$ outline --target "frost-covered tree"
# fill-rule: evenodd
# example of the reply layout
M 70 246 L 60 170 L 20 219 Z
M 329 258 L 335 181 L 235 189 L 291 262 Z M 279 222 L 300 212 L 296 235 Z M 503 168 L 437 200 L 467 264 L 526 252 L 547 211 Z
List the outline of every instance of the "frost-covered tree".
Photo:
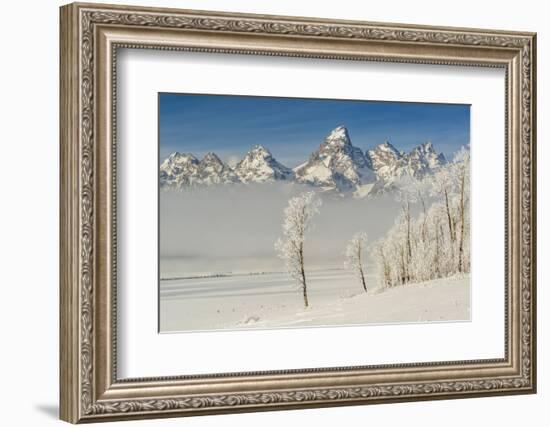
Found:
M 461 212 L 464 213 L 466 205 L 466 189 L 469 189 L 470 156 L 469 149 L 462 147 L 456 154 L 452 162 L 438 169 L 429 179 L 431 182 L 432 196 L 437 197 L 443 197 L 445 205 L 449 238 L 453 241 L 457 239 L 457 220 L 462 221 L 462 215 L 458 218 L 452 215 L 453 204 L 460 194 L 462 198 L 461 207 Z
M 451 247 L 453 262 L 457 265 L 454 269 L 458 272 L 465 272 L 469 271 L 469 257 L 467 260 L 465 254 L 468 250 L 465 246 L 469 237 L 469 199 L 470 177 L 470 153 L 468 149 L 463 147 L 460 151 L 457 152 L 452 162 L 439 170 L 433 177 L 434 185 L 434 195 L 442 195 L 444 199 L 448 232 L 448 238 L 452 243 Z
M 287 206 L 284 210 L 284 215 L 282 229 L 283 233 L 283 237 L 278 239 L 275 244 L 278 255 L 284 262 L 287 270 L 291 276 L 302 290 L 305 308 L 309 306 L 305 268 L 304 246 L 307 231 L 312 227 L 312 219 L 319 211 L 321 205 L 321 201 L 314 192 L 307 192 L 290 199 Z
M 372 255 L 377 262 L 383 288 L 409 283 L 437 279 L 459 273 L 466 273 L 470 271 L 470 214 L 469 210 L 470 162 L 469 151 L 463 148 L 455 156 L 452 162 L 442 166 L 431 176 L 427 177 L 424 182 L 407 188 L 399 196 L 403 208 L 394 225 L 385 236 L 370 248 Z M 422 211 L 415 217 L 412 213 L 410 204 L 422 202 Z M 431 200 L 431 207 L 426 205 L 427 200 Z
M 430 188 L 431 184 L 429 179 L 418 179 L 414 178 L 409 175 L 405 175 L 399 182 L 397 195 L 397 199 L 402 202 L 402 208 L 410 222 L 410 210 L 411 204 L 416 204 L 420 202 L 424 216 L 424 220 L 427 221 L 427 214 L 426 216 L 427 207 L 426 202 L 430 194 Z M 423 224 L 421 237 L 425 240 L 426 227 L 427 225 L 425 221 Z
M 357 276 L 365 292 L 367 292 L 367 288 L 365 278 L 364 268 L 365 252 L 365 248 L 367 240 L 367 234 L 363 232 L 357 232 L 348 243 L 345 252 L 346 259 L 344 264 L 346 268 L 352 269 Z
M 463 149 L 457 153 L 453 162 L 455 173 L 454 173 L 458 181 L 458 188 L 459 198 L 458 206 L 459 210 L 458 233 L 458 271 L 462 272 L 466 270 L 465 243 L 465 237 L 467 233 L 466 229 L 467 225 L 469 230 L 467 214 L 466 210 L 469 209 L 470 168 L 470 155 L 469 150 Z

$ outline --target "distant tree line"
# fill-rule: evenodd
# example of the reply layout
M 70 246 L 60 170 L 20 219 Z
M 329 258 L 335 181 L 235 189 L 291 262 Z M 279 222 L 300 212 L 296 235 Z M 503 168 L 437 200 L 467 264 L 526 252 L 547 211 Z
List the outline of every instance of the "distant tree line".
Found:
M 408 283 L 432 280 L 470 271 L 470 170 L 469 151 L 463 148 L 451 162 L 441 167 L 433 174 L 413 185 L 405 186 L 401 194 L 402 210 L 395 223 L 386 236 L 375 243 L 371 250 L 380 271 L 380 279 L 382 287 L 391 287 Z M 420 214 L 413 218 L 411 214 L 412 203 L 420 203 L 422 207 Z M 435 199 L 430 207 L 426 208 L 426 198 Z

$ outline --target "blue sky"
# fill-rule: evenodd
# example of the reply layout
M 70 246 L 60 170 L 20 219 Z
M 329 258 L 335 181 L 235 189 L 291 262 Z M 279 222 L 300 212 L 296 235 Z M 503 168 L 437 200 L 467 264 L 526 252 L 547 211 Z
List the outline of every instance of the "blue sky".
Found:
M 269 149 L 278 161 L 292 168 L 307 159 L 332 129 L 344 124 L 348 129 L 353 145 L 365 150 L 388 140 L 398 149 L 408 151 L 420 143 L 431 141 L 437 151 L 442 152 L 448 158 L 462 146 L 469 143 L 470 127 L 470 107 L 466 105 L 310 99 L 237 96 L 172 94 L 160 93 L 159 98 L 159 116 L 160 162 L 174 151 L 192 154 L 199 158 L 211 150 L 225 161 L 234 161 L 243 157 L 252 146 L 259 144 Z

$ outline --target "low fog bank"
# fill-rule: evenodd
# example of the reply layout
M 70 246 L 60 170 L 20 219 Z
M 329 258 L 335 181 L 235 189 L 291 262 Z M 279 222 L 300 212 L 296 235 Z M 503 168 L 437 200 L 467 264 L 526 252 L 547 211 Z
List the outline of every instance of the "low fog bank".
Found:
M 172 276 L 185 265 L 185 273 L 243 271 L 279 271 L 283 269 L 283 263 L 278 258 L 273 244 L 281 234 L 283 211 L 291 197 L 311 189 L 299 184 L 274 183 L 270 184 L 217 186 L 182 192 L 160 191 L 160 248 L 162 277 Z M 318 215 L 314 219 L 314 227 L 308 234 L 306 244 L 306 259 L 309 268 L 333 266 L 342 267 L 345 245 L 355 232 L 364 231 L 369 235 L 369 244 L 383 236 L 393 224 L 401 208 L 400 203 L 389 196 L 372 199 L 342 198 L 334 195 L 320 194 L 323 202 Z

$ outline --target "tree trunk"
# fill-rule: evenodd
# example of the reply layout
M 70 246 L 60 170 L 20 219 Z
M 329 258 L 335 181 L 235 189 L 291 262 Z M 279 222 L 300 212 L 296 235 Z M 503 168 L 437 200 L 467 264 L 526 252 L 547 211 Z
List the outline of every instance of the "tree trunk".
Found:
M 444 245 L 445 241 L 444 237 L 445 233 L 444 232 L 444 228 L 443 224 L 440 224 L 439 232 L 439 236 L 441 244 L 441 248 Z M 440 268 L 440 273 L 442 277 L 448 274 L 447 266 L 445 265 L 441 262 L 441 258 L 439 258 L 440 260 L 439 264 Z
M 453 222 L 451 216 L 449 204 L 448 193 L 446 187 L 444 190 L 446 209 L 446 210 L 448 221 L 449 233 L 451 242 L 454 242 L 455 238 L 453 227 Z
M 362 264 L 362 258 L 361 243 L 359 243 L 358 253 L 358 257 L 360 278 L 365 292 L 367 292 L 366 282 L 365 281 L 363 269 Z
M 409 263 L 412 256 L 411 240 L 410 233 L 410 206 L 408 201 L 407 200 L 406 207 L 406 211 L 407 231 L 407 252 L 408 254 L 407 263 Z
M 386 260 L 382 247 L 380 247 L 379 251 L 383 266 L 384 278 L 384 285 L 385 287 L 389 287 L 391 286 L 390 279 L 390 275 L 389 266 Z
M 306 279 L 304 265 L 303 244 L 300 244 L 299 253 L 300 267 L 301 271 L 302 283 L 303 296 L 304 302 L 304 306 L 307 308 L 309 305 L 307 292 Z
M 407 281 L 406 271 L 405 266 L 404 251 L 403 247 L 400 248 L 401 262 L 401 284 L 405 284 Z
M 410 281 L 410 277 L 409 273 L 412 254 L 411 240 L 410 231 L 410 206 L 408 200 L 403 208 L 405 214 L 406 226 L 406 240 L 405 244 L 406 246 L 404 262 L 405 276 L 405 281 L 408 282 Z
M 428 217 L 426 209 L 424 198 L 420 195 L 420 191 L 419 193 L 419 198 L 420 198 L 423 210 L 424 217 L 422 227 L 421 238 L 422 236 L 422 243 L 425 244 L 426 242 L 426 233 Z
M 435 275 L 437 279 L 441 276 L 439 262 L 440 264 L 440 253 L 439 255 L 440 249 L 440 244 L 439 229 L 437 223 L 435 229 L 436 234 L 435 239 L 435 246 L 436 244 L 435 251 L 434 263 L 435 267 Z
M 367 292 L 367 289 L 365 280 L 363 270 L 364 269 L 360 268 L 360 276 L 362 284 L 363 287 L 365 292 Z

